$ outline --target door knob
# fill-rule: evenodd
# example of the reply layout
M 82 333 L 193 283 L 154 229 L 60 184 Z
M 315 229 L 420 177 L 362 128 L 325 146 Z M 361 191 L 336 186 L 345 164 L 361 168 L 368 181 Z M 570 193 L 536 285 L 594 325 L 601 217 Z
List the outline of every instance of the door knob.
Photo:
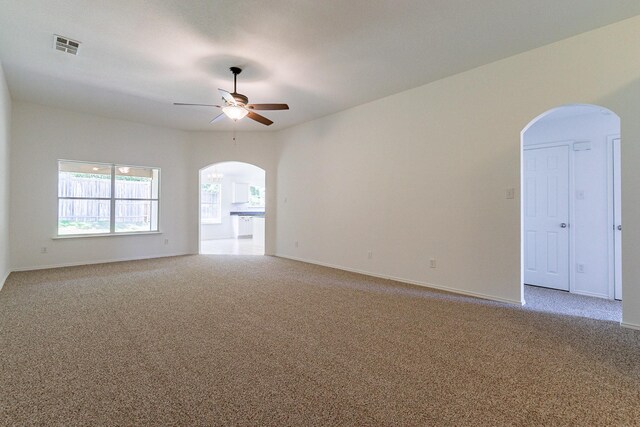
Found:
M 621 231 L 622 230 L 622 226 L 620 225 L 618 225 L 617 228 L 617 230 Z
M 567 224 L 565 223 L 561 223 L 560 226 L 562 228 L 567 228 Z

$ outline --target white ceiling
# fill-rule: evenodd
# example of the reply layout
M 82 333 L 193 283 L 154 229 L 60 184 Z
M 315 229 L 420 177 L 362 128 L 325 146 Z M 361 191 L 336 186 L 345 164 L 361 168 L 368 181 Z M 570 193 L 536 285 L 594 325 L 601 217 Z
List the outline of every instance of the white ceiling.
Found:
M 207 108 L 173 106 L 172 102 L 219 103 L 216 88 L 233 89 L 229 66 L 238 65 L 246 69 L 239 77 L 238 91 L 248 96 L 251 102 L 287 102 L 292 110 L 263 113 L 276 122 L 269 129 L 281 129 L 414 87 L 595 28 L 640 14 L 640 0 L 349 0 L 235 0 L 113 0 L 96 2 L 83 0 L 0 0 L 0 56 L 13 98 L 151 124 L 189 130 L 220 130 L 232 128 L 232 122 L 208 123 L 218 112 Z M 83 42 L 77 57 L 52 49 L 54 32 Z M 237 124 L 238 130 L 266 130 L 263 126 L 245 118 Z

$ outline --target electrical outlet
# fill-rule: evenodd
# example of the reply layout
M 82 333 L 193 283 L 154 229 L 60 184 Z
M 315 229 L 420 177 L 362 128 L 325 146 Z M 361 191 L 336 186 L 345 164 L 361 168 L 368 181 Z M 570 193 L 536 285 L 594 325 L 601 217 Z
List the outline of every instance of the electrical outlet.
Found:
M 431 258 L 429 261 L 429 264 L 430 268 L 436 268 L 436 262 L 435 258 Z
M 368 259 L 372 259 L 373 253 L 372 251 L 368 251 L 367 257 Z
M 580 273 L 585 273 L 585 265 L 583 264 L 577 264 L 577 272 Z
M 295 247 L 298 248 L 299 246 L 299 242 L 297 241 L 295 241 Z
M 164 244 L 167 245 L 169 244 L 169 239 L 164 239 Z
M 505 192 L 505 198 L 508 199 L 514 199 L 515 197 L 515 188 L 507 188 Z
M 47 249 L 48 251 L 47 247 L 41 247 L 40 252 L 40 253 L 44 254 L 47 253 Z

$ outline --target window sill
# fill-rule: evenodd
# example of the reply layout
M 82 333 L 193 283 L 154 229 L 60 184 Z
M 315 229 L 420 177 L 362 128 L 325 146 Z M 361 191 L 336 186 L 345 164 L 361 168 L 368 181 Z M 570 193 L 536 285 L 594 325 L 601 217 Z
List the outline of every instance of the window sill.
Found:
M 134 232 L 106 234 L 107 233 L 97 234 L 83 234 L 67 235 L 53 236 L 51 240 L 57 240 L 70 239 L 83 238 L 106 237 L 132 236 L 147 235 L 153 235 L 162 234 L 162 231 L 151 231 L 147 232 Z

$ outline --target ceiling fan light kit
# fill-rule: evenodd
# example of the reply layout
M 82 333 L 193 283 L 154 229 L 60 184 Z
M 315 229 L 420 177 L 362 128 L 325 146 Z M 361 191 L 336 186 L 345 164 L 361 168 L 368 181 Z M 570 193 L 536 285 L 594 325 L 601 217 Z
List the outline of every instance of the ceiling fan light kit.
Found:
M 226 106 L 221 109 L 226 116 L 235 121 L 239 120 L 246 116 L 249 112 L 249 111 L 244 108 L 240 106 Z
M 234 76 L 234 90 L 232 93 L 222 89 L 218 89 L 224 103 L 223 106 L 208 104 L 196 104 L 174 103 L 174 105 L 183 106 L 201 106 L 221 108 L 223 115 L 235 121 L 238 121 L 246 116 L 255 121 L 268 126 L 274 122 L 261 115 L 251 110 L 289 110 L 288 104 L 249 104 L 248 97 L 237 92 L 237 76 L 243 70 L 238 67 L 231 67 L 230 70 Z M 216 116 L 210 123 L 216 122 L 220 116 Z

